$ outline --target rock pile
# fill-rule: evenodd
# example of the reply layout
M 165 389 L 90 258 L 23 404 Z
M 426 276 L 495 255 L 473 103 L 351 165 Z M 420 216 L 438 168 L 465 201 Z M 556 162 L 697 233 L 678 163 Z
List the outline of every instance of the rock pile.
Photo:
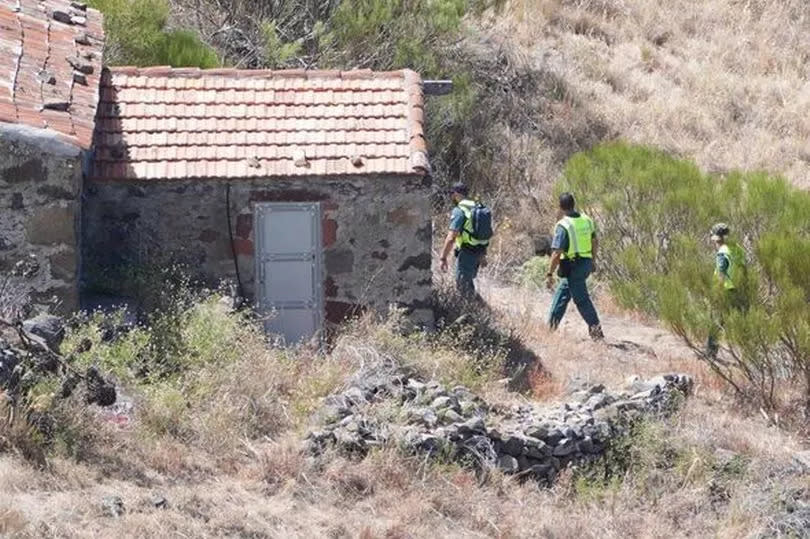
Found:
M 25 396 L 27 391 L 46 378 L 53 378 L 59 383 L 59 390 L 55 395 L 60 398 L 67 398 L 79 387 L 83 388 L 84 399 L 87 404 L 97 404 L 101 406 L 108 406 L 116 402 L 116 386 L 109 381 L 94 367 L 78 370 L 72 365 L 71 358 L 64 358 L 59 353 L 59 347 L 65 334 L 64 322 L 56 316 L 41 315 L 18 324 L 5 323 L 3 327 L 7 330 L 6 336 L 0 333 L 0 396 L 14 404 L 21 397 Z M 16 332 L 16 345 L 7 337 Z
M 678 374 L 663 375 L 647 381 L 633 380 L 623 392 L 608 392 L 600 384 L 573 394 L 570 402 L 560 405 L 528 404 L 502 410 L 491 406 L 462 386 L 448 388 L 435 381 L 426 382 L 411 373 L 392 365 L 383 365 L 360 373 L 351 380 L 343 391 L 327 398 L 318 418 L 319 428 L 307 435 L 308 450 L 317 455 L 330 446 L 343 452 L 364 454 L 371 448 L 394 443 L 409 452 L 444 455 L 483 469 L 498 468 L 507 474 L 521 474 L 549 482 L 570 463 L 591 460 L 603 454 L 611 440 L 625 433 L 632 422 L 640 417 L 665 414 L 674 409 L 691 390 L 693 382 L 689 376 Z

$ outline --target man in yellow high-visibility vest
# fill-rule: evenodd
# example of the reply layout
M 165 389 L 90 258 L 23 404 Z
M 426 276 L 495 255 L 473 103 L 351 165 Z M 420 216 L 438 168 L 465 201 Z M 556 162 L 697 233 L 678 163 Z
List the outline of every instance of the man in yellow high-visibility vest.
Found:
M 442 248 L 440 263 L 441 270 L 446 271 L 448 267 L 448 258 L 451 252 L 455 252 L 456 262 L 456 285 L 459 292 L 467 298 L 477 298 L 474 282 L 479 270 L 486 262 L 486 251 L 490 240 L 481 240 L 474 237 L 472 219 L 472 212 L 477 204 L 468 198 L 468 189 L 466 185 L 458 183 L 452 187 L 450 194 L 454 207 L 452 211 L 450 226 Z
M 604 338 L 598 315 L 590 297 L 586 284 L 588 276 L 594 271 L 598 244 L 596 233 L 596 226 L 593 220 L 583 213 L 576 211 L 574 196 L 570 193 L 563 193 L 559 198 L 559 209 L 561 217 L 556 226 L 552 246 L 552 255 L 549 270 L 546 276 L 549 289 L 553 288 L 555 270 L 560 279 L 553 297 L 550 311 L 549 324 L 552 329 L 556 329 L 565 314 L 569 301 L 573 300 L 580 314 L 588 325 L 590 338 L 600 340 Z
M 723 299 L 720 312 L 715 315 L 716 319 L 714 327 L 710 331 L 706 345 L 706 355 L 711 359 L 715 359 L 719 350 L 718 337 L 723 328 L 726 313 L 731 309 L 739 310 L 744 308 L 744 293 L 740 289 L 743 285 L 746 270 L 745 261 L 745 253 L 738 244 L 729 242 L 730 227 L 724 223 L 716 223 L 711 230 L 711 239 L 716 246 L 715 265 L 714 273 L 717 285 L 723 288 Z

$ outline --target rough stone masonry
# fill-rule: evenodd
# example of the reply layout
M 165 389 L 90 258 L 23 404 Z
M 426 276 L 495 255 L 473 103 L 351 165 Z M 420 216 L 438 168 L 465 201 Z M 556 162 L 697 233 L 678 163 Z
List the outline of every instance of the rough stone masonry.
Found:
M 30 283 L 34 303 L 48 306 L 55 312 L 68 312 L 78 308 L 78 265 L 81 181 L 82 177 L 81 149 L 60 140 L 52 133 L 20 126 L 9 125 L 0 132 L 0 275 L 7 275 L 18 261 L 34 257 L 41 270 Z
M 448 388 L 435 381 L 424 382 L 414 375 L 396 366 L 381 365 L 359 372 L 343 391 L 327 398 L 318 418 L 321 426 L 309 433 L 307 440 L 309 451 L 317 455 L 329 447 L 336 447 L 343 452 L 363 455 L 371 448 L 392 444 L 412 453 L 441 454 L 483 469 L 497 468 L 508 474 L 519 474 L 550 483 L 568 464 L 592 460 L 604 454 L 611 441 L 627 433 L 630 424 L 641 417 L 665 414 L 671 411 L 691 392 L 693 381 L 688 375 L 668 374 L 647 381 L 633 380 L 623 392 L 608 392 L 601 384 L 573 394 L 570 402 L 561 405 L 527 404 L 504 410 L 491 406 L 462 386 Z
M 136 182 L 88 182 L 86 187 L 83 226 L 87 284 L 91 287 L 95 275 L 119 267 L 145 268 L 164 265 L 169 259 L 184 263 L 200 277 L 213 283 L 223 278 L 235 281 L 234 249 L 245 294 L 251 300 L 255 298 L 253 204 L 263 202 L 320 202 L 322 210 L 322 237 L 324 257 L 323 286 L 327 321 L 337 323 L 365 308 L 385 314 L 391 304 L 404 307 L 416 323 L 431 323 L 433 315 L 430 305 L 431 283 L 431 236 L 430 184 L 425 178 L 396 176 L 356 176 L 337 179 L 310 177 L 284 179 L 192 180 Z M 227 189 L 229 184 L 233 242 L 232 248 L 226 211 Z

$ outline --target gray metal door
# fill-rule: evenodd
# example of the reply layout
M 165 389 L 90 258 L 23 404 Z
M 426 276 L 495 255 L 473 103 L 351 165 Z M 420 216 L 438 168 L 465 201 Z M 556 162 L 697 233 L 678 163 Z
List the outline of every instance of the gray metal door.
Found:
M 255 249 L 258 311 L 266 316 L 265 328 L 268 333 L 280 335 L 290 344 L 310 339 L 320 333 L 323 318 L 322 281 L 321 213 L 320 203 L 260 203 L 255 205 L 255 222 L 256 244 Z

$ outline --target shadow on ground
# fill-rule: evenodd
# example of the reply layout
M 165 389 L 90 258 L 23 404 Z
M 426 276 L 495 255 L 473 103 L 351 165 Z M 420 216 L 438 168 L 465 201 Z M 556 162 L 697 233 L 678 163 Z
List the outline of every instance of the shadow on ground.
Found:
M 509 379 L 508 388 L 513 391 L 524 392 L 531 390 L 531 378 L 544 370 L 539 356 L 522 341 L 515 331 L 499 321 L 495 311 L 478 295 L 471 298 L 462 297 L 455 290 L 441 289 L 434 292 L 434 307 L 438 328 L 443 338 L 453 340 L 454 344 L 466 350 L 476 358 L 481 369 L 498 369 L 502 376 Z M 491 364 L 496 360 L 500 365 Z

